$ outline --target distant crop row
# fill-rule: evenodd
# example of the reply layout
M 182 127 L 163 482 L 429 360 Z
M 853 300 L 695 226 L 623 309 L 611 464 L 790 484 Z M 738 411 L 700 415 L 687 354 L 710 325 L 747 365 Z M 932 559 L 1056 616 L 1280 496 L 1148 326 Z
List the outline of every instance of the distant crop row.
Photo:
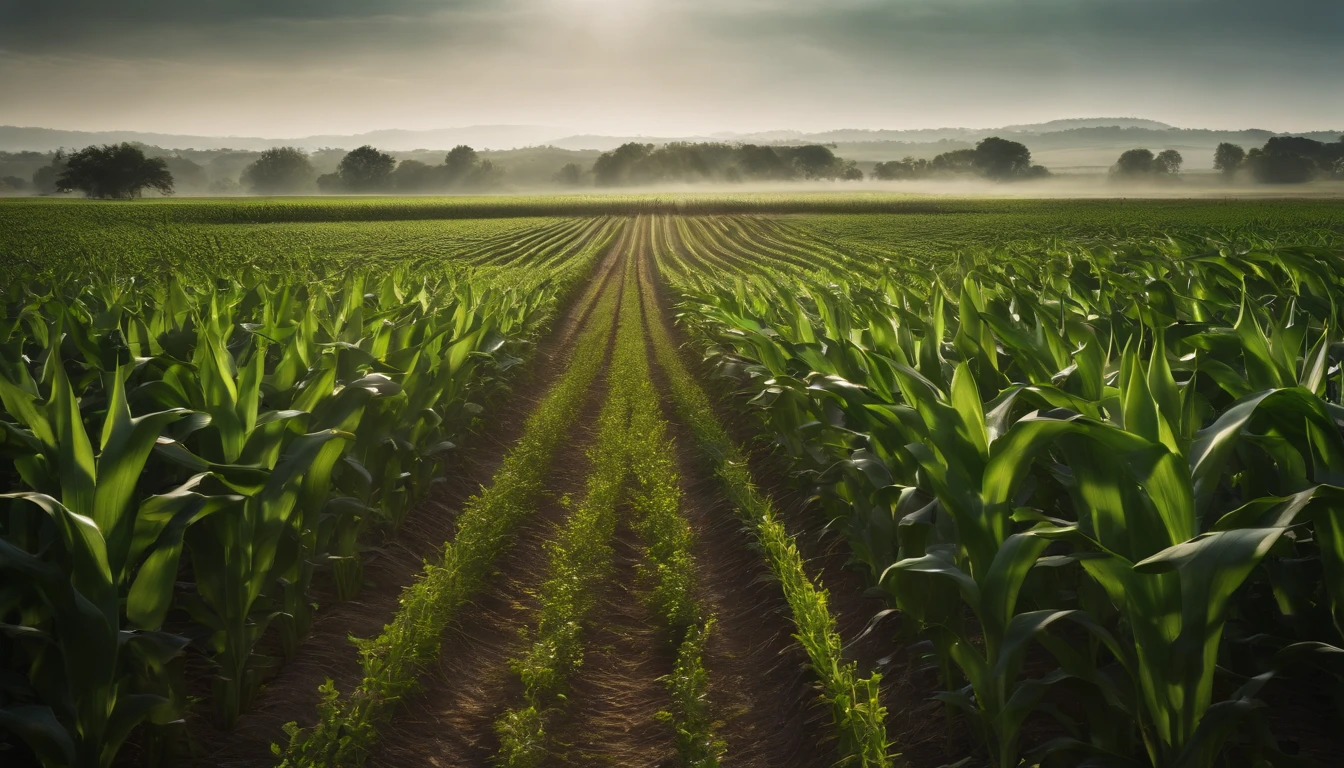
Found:
M 1277 686 L 1288 695 L 1339 701 L 1344 689 L 1344 536 L 1344 346 L 1341 341 L 1344 250 L 1279 244 L 1246 233 L 1238 240 L 1121 238 L 1084 246 L 1062 243 L 946 260 L 940 269 L 896 256 L 867 269 L 829 243 L 806 247 L 804 230 L 767 222 L 666 221 L 658 243 L 663 271 L 680 290 L 684 321 L 709 348 L 714 365 L 748 390 L 763 425 L 790 457 L 877 586 L 902 613 L 909 641 L 927 640 L 935 650 L 946 707 L 966 718 L 995 766 L 1015 766 L 1024 757 L 1050 765 L 1212 766 L 1230 750 L 1275 764 L 1286 759 L 1258 697 Z M 1024 743 L 1024 723 L 1055 720 L 1050 741 Z
M 268 644 L 292 655 L 312 616 L 309 584 L 322 571 L 346 600 L 362 585 L 361 550 L 371 532 L 396 530 L 480 410 L 608 240 L 609 231 L 596 223 L 544 231 L 512 251 L 512 262 L 474 274 L 458 270 L 354 270 L 320 283 L 284 271 L 208 279 L 137 280 L 70 275 L 57 282 L 15 281 L 0 292 L 6 311 L 0 329 L 0 509 L 0 654 L 11 674 L 0 694 L 0 726 L 22 738 L 46 766 L 110 766 L 131 729 L 146 721 L 170 733 L 188 705 L 180 655 L 190 644 L 214 668 L 211 705 L 226 728 L 246 709 L 275 660 L 261 654 Z M 508 246 L 489 250 L 507 263 Z
M 0 279 L 38 268 L 61 267 L 74 261 L 81 267 L 120 267 L 124 274 L 147 274 L 166 264 L 217 272 L 250 264 L 291 268 L 453 258 L 461 248 L 563 224 L 552 217 L 594 217 L 657 213 L 674 214 L 795 215 L 815 241 L 882 258 L 893 254 L 936 261 L 958 249 L 1004 245 L 1050 237 L 1145 237 L 1254 228 L 1260 235 L 1300 237 L 1308 229 L 1337 239 L 1344 236 L 1344 207 L 1331 200 L 1032 200 L 951 198 L 880 193 L 686 194 L 382 198 L 284 198 L 209 200 L 146 200 L 108 205 L 83 200 L 0 200 Z

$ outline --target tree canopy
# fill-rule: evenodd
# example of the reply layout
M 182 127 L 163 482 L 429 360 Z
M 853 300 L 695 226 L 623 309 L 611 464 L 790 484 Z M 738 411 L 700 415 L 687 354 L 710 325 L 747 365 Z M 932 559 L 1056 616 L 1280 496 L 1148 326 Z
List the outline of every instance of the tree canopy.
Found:
M 1344 178 L 1344 135 L 1338 142 L 1326 143 L 1304 137 L 1286 136 L 1278 136 L 1268 139 L 1263 147 L 1250 150 L 1243 161 L 1243 167 L 1248 168 L 1253 178 L 1261 183 L 1301 183 L 1317 178 Z
M 601 154 L 592 169 L 596 185 L 601 186 L 635 185 L 674 182 L 690 183 L 718 181 L 736 182 L 750 180 L 860 180 L 863 175 L 855 163 L 836 156 L 831 148 L 823 145 L 769 146 L 746 144 L 672 142 L 662 146 L 633 142 Z
M 173 193 L 173 177 L 162 158 L 148 158 L 140 148 L 128 143 L 87 147 L 65 158 L 65 166 L 56 178 L 55 187 L 58 192 L 82 191 L 87 197 L 107 199 L 129 199 L 139 197 L 145 189 L 153 189 L 165 195 Z
M 391 175 L 396 165 L 395 159 L 389 154 L 380 151 L 368 144 L 347 153 L 338 165 L 337 172 L 344 190 L 355 192 L 371 192 L 387 190 L 391 185 Z
M 1226 175 L 1232 175 L 1240 168 L 1246 156 L 1245 150 L 1240 146 L 1226 142 L 1222 142 L 1216 147 L 1214 155 L 1214 169 L 1222 172 Z
M 243 186 L 258 194 L 294 194 L 308 191 L 313 185 L 316 174 L 307 154 L 303 150 L 293 147 L 275 147 L 262 152 L 261 156 L 245 168 L 241 177 Z
M 1049 176 L 1049 171 L 1042 166 L 1031 164 L 1031 152 L 1024 144 L 995 137 L 988 137 L 977 144 L 975 148 L 953 150 L 936 155 L 932 160 L 920 159 L 907 156 L 901 160 L 879 163 L 874 167 L 873 177 L 879 180 L 909 180 L 942 176 L 975 175 L 999 181 L 1017 180 Z

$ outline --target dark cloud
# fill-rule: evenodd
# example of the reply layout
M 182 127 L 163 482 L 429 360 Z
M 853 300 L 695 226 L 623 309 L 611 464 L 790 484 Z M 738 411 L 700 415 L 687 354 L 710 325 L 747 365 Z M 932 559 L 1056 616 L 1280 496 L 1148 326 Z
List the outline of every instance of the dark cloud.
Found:
M 422 16 L 451 9 L 486 5 L 488 0 L 466 0 L 459 2 L 440 0 L 117 0 L 113 3 L 102 0 L 0 0 L 0 23 L 30 25 L 78 25 L 91 22 L 113 22 L 151 24 L 180 24 L 275 20 L 318 20 L 383 16 Z
M 1142 115 L 1186 124 L 1263 126 L 1282 129 L 1344 124 L 1344 90 L 1337 83 L 1344 29 L 1344 0 L 640 0 L 195 0 L 0 0 L 0 102 L 7 106 L 0 119 L 99 127 L 137 113 L 164 130 L 198 129 L 213 119 L 241 131 L 274 134 L 279 130 L 343 131 L 414 123 L 420 126 L 509 121 L 563 124 L 593 130 L 658 132 L 799 127 L 995 124 L 1101 113 Z

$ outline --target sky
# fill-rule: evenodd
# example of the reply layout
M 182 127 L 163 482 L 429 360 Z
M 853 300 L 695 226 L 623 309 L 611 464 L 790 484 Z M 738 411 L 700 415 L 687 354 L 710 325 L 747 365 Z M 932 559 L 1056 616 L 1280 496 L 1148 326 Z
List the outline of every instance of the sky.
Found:
M 988 127 L 1072 117 L 1142 117 L 1188 127 L 1297 131 L 1344 128 L 1344 0 L 0 0 L 0 124 L 54 128 L 279 137 L 502 124 L 547 125 L 578 133 L 665 136 L 786 129 Z

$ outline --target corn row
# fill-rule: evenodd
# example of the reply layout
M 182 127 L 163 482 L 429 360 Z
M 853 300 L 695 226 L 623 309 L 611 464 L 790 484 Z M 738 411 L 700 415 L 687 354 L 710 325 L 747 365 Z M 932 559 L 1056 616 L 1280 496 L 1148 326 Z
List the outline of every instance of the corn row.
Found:
M 468 501 L 460 517 L 456 537 L 445 549 L 441 563 L 427 564 L 423 576 L 403 594 L 398 612 L 379 637 L 358 643 L 365 676 L 356 689 L 342 699 L 330 681 L 325 684 L 317 725 L 309 731 L 290 726 L 291 741 L 284 753 L 283 766 L 344 766 L 361 764 L 378 736 L 377 728 L 391 717 L 401 698 L 414 689 L 423 670 L 437 656 L 444 627 L 483 586 L 493 564 L 510 543 L 515 527 L 531 513 L 556 450 L 571 432 L 586 393 L 596 379 L 606 358 L 606 345 L 616 318 L 616 296 L 610 291 L 598 300 L 586 330 L 580 335 L 568 368 L 527 422 L 520 442 L 509 451 L 488 488 Z
M 631 469 L 627 444 L 631 423 L 632 396 L 639 385 L 637 362 L 641 352 L 637 324 L 632 327 L 628 301 L 621 299 L 622 308 L 608 375 L 608 395 L 600 413 L 596 440 L 590 452 L 591 467 L 583 500 L 574 508 L 556 539 L 548 544 L 548 576 L 539 589 L 537 623 L 528 650 L 511 664 L 524 685 L 523 703 L 505 712 L 495 723 L 500 742 L 497 763 L 510 768 L 528 768 L 539 765 L 548 753 L 547 723 L 562 706 L 569 679 L 583 663 L 582 630 L 598 603 L 598 592 L 612 572 L 613 541 L 618 507 Z M 625 291 L 612 289 L 607 296 L 622 296 Z M 624 270 L 630 274 L 629 259 Z
M 808 577 L 801 556 L 768 499 L 755 488 L 743 453 L 719 423 L 705 394 L 686 370 L 671 339 L 654 309 L 657 305 L 650 274 L 640 275 L 646 310 L 646 323 L 651 335 L 656 359 L 666 375 L 677 412 L 694 434 L 699 451 L 709 460 L 738 516 L 746 523 L 757 539 L 789 605 L 799 639 L 821 684 L 823 701 L 831 708 L 842 764 L 857 766 L 887 766 L 892 764 L 885 732 L 885 710 L 879 702 L 880 673 L 861 679 L 855 663 L 843 661 L 842 643 L 827 605 L 827 592 Z

